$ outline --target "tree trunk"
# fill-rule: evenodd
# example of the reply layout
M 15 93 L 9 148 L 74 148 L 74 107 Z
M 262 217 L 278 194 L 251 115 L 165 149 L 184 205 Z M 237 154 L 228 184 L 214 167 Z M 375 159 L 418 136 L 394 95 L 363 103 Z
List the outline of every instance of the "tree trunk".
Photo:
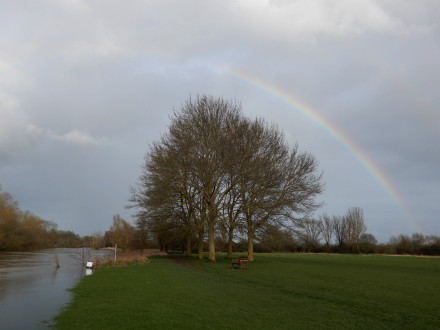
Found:
M 227 257 L 228 259 L 232 259 L 232 255 L 233 241 L 233 229 L 229 229 L 228 238 L 228 246 Z
M 215 248 L 215 230 L 214 221 L 211 220 L 213 219 L 210 219 L 208 227 L 208 258 L 209 260 L 214 262 L 216 261 Z
M 192 239 L 191 235 L 188 235 L 186 238 L 186 256 L 191 256 L 192 252 Z
M 248 259 L 249 261 L 253 261 L 254 259 L 254 252 L 253 248 L 254 242 L 254 234 L 255 233 L 251 232 L 249 233 L 248 234 Z
M 204 237 L 203 233 L 199 233 L 198 242 L 198 257 L 200 260 L 204 259 Z

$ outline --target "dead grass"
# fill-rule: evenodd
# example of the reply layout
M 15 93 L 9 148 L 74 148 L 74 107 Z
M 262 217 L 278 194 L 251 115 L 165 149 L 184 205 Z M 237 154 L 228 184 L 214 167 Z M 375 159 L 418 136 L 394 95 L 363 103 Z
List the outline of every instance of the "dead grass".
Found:
M 123 267 L 134 266 L 140 264 L 148 263 L 151 256 L 156 255 L 154 251 L 144 250 L 134 251 L 117 252 L 116 261 L 114 255 L 113 255 L 95 260 L 94 267 L 96 269 L 100 268 L 119 267 Z

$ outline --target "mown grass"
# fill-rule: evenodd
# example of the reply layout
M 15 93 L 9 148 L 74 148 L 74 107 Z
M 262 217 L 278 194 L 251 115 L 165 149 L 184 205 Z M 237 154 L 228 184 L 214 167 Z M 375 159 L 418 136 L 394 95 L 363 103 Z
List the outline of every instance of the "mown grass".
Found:
M 250 264 L 249 270 L 231 270 L 229 261 L 220 256 L 215 264 L 190 258 L 152 258 L 149 263 L 132 267 L 100 269 L 92 276 L 86 277 L 73 289 L 74 301 L 55 319 L 56 328 L 63 329 L 381 329 L 438 329 L 440 325 L 440 259 L 404 257 L 335 255 L 263 254 L 256 256 L 256 261 Z

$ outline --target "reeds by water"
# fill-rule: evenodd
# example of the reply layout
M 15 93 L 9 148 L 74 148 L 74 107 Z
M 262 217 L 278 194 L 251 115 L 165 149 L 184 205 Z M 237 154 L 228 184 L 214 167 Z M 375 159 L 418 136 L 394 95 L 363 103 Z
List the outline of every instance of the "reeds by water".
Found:
M 137 252 L 126 252 L 122 253 L 119 253 L 116 260 L 112 257 L 108 257 L 96 259 L 94 263 L 94 268 L 98 268 L 121 267 L 125 267 L 148 263 L 149 261 L 148 256 L 142 254 Z

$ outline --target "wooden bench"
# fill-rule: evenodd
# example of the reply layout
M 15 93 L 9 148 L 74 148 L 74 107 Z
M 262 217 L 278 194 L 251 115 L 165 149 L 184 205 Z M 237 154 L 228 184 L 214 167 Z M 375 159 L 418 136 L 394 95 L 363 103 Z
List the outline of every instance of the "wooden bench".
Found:
M 231 268 L 234 269 L 239 269 L 248 268 L 248 257 L 242 256 L 236 260 L 232 260 Z

